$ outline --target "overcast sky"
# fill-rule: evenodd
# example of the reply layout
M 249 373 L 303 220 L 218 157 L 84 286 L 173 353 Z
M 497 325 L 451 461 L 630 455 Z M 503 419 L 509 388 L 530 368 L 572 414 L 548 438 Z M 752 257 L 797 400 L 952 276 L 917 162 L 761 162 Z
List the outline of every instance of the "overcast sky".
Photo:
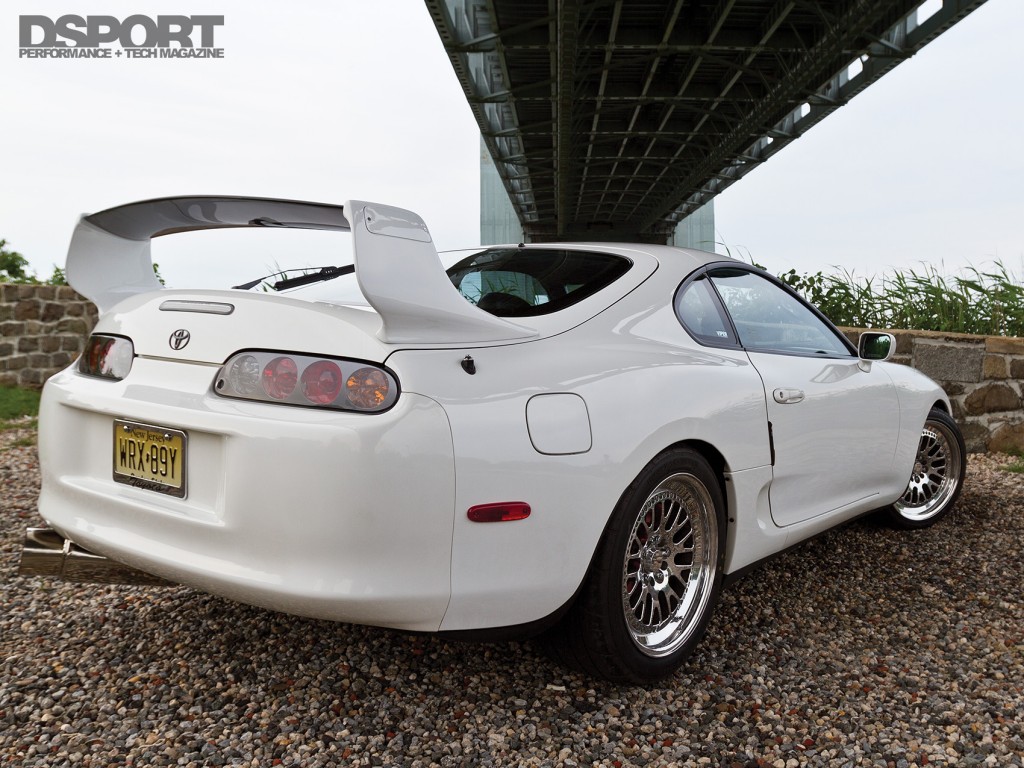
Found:
M 479 240 L 479 131 L 421 0 L 354 0 L 284 3 L 255 0 L 217 3 L 81 0 L 72 3 L 6 2 L 0 17 L 0 137 L 0 234 L 45 278 L 63 260 L 76 216 L 134 200 L 180 194 L 236 194 L 338 202 L 357 197 L 410 208 L 424 216 L 440 249 L 470 246 Z M 863 275 L 930 262 L 950 271 L 967 263 L 983 267 L 997 257 L 1019 274 L 1024 273 L 1024 161 L 1021 150 L 1024 1 L 993 0 L 724 193 L 715 203 L 719 240 L 776 271 L 845 268 Z M 58 17 L 70 10 L 79 15 L 224 14 L 214 42 L 226 52 L 224 60 L 19 60 L 18 16 L 25 13 Z M 259 230 L 231 243 L 213 238 L 193 246 L 192 235 L 160 239 L 156 257 L 171 285 L 222 284 L 258 276 L 267 264 L 286 264 L 308 241 L 282 245 Z M 323 233 L 311 234 L 308 248 L 326 248 Z
M 826 269 L 833 265 L 865 276 L 891 267 L 920 269 L 925 262 L 950 271 L 968 264 L 986 268 L 997 258 L 1019 276 L 1024 275 L 1024 152 L 1020 149 L 1024 117 L 1024 45 L 1024 1 L 991 0 L 867 89 L 715 200 L 719 239 L 778 272 L 794 266 L 798 271 Z

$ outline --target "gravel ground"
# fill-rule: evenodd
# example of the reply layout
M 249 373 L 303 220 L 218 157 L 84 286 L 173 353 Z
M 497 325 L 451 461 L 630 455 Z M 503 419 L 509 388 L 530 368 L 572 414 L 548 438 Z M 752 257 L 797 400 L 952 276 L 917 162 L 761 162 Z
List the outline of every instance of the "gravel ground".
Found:
M 1020 569 L 1024 524 L 1024 477 L 999 470 L 1008 457 L 971 456 L 966 491 L 953 515 L 931 531 L 893 532 L 869 520 L 845 527 L 776 560 L 727 590 L 700 650 L 674 678 L 653 689 L 616 686 L 582 677 L 546 661 L 530 644 L 475 645 L 296 618 L 239 605 L 183 588 L 139 588 L 67 585 L 47 580 L 14 578 L 21 531 L 37 521 L 38 467 L 32 429 L 0 431 L 0 766 L 327 765 L 474 766 L 827 766 L 1024 765 L 1024 605 Z

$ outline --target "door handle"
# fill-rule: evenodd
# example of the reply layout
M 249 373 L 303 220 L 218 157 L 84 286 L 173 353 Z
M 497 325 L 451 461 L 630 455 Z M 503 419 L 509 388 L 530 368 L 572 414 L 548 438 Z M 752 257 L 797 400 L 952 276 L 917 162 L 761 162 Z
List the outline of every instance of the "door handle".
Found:
M 793 388 L 779 388 L 774 390 L 773 395 L 775 402 L 782 404 L 793 404 L 801 402 L 805 398 L 805 393 L 801 390 Z

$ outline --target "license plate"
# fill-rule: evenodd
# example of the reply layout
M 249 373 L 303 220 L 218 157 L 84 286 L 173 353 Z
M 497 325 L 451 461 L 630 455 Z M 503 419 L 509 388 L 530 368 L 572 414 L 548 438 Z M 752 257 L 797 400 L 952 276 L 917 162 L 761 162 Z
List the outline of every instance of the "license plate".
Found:
M 113 424 L 113 479 L 117 482 L 182 498 L 186 496 L 186 460 L 187 436 L 185 431 L 116 419 Z

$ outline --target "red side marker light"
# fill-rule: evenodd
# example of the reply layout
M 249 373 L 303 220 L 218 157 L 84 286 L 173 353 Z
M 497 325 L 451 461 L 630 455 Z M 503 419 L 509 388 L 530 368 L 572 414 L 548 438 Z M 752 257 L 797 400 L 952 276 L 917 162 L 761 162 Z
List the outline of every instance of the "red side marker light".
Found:
M 512 521 L 526 519 L 532 513 L 529 504 L 522 502 L 506 502 L 477 505 L 470 508 L 467 513 L 469 520 L 483 523 Z

